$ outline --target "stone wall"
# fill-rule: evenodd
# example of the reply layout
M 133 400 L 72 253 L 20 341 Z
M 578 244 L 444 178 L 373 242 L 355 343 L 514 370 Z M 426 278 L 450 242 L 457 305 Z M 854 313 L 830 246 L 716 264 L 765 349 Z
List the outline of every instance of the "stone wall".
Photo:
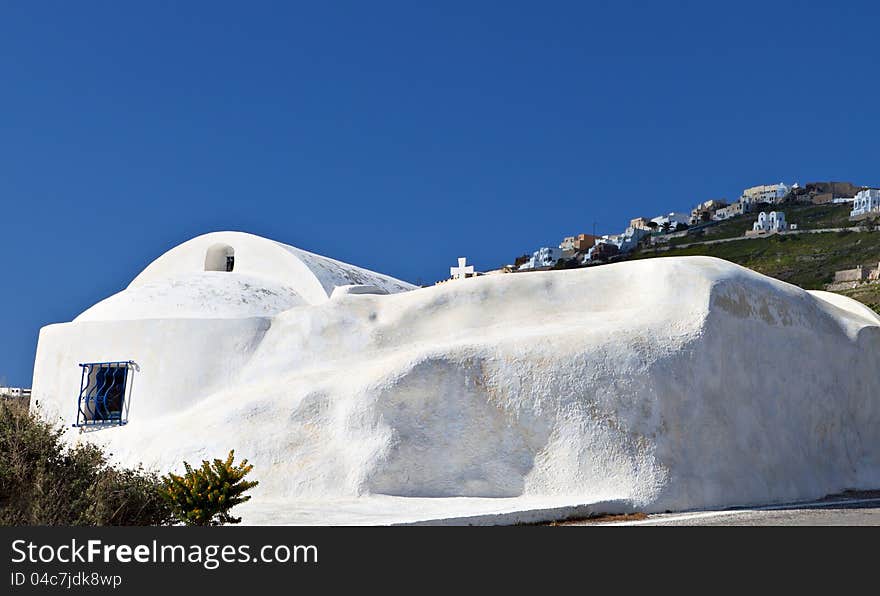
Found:
M 875 281 L 880 280 L 880 264 L 876 267 L 869 265 L 862 265 L 852 269 L 839 271 L 835 272 L 833 283 L 826 286 L 826 288 L 832 290 L 847 289 L 851 289 L 865 281 Z
M 858 281 L 847 281 L 845 282 L 836 282 L 824 285 L 825 290 L 829 291 L 836 292 L 853 289 L 862 284 Z
M 840 181 L 829 181 L 827 182 L 810 182 L 805 185 L 805 190 L 811 195 L 821 195 L 827 193 L 837 197 L 843 197 L 852 198 L 863 188 L 850 182 Z
M 846 282 L 860 282 L 867 278 L 868 270 L 860 266 L 853 269 L 847 270 L 835 271 L 834 280 L 835 283 Z

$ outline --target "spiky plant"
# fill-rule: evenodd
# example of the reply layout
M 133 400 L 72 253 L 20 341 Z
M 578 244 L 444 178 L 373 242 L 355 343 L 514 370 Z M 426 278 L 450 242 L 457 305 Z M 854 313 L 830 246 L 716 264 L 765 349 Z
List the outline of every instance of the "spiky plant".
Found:
M 225 460 L 215 459 L 211 462 L 204 460 L 200 468 L 194 468 L 184 461 L 186 473 L 182 476 L 170 473 L 162 478 L 163 483 L 161 491 L 176 518 L 186 525 L 201 526 L 213 526 L 239 523 L 242 519 L 231 516 L 229 512 L 234 506 L 247 501 L 252 497 L 243 493 L 257 485 L 258 481 L 248 481 L 243 479 L 253 468 L 246 459 L 237 465 L 233 465 L 234 457 L 233 449 Z

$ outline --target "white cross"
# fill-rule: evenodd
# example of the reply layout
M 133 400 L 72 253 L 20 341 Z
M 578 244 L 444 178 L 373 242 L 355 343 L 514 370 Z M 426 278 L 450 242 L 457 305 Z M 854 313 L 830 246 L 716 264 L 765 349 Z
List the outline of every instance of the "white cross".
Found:
M 466 261 L 466 257 L 458 257 L 458 267 L 450 267 L 450 276 L 454 279 L 465 279 L 466 275 L 474 273 L 474 266 L 465 266 Z

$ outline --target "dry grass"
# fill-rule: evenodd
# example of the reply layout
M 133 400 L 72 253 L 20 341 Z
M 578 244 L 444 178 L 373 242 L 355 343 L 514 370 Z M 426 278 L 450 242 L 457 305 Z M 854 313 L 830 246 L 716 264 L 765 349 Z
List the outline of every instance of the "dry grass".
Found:
M 26 404 L 3 400 L 0 404 L 0 525 L 10 526 L 87 525 L 163 525 L 170 522 L 172 513 L 158 491 L 160 482 L 156 474 L 137 469 L 113 468 L 100 448 L 90 445 L 67 446 L 62 439 L 64 428 L 61 424 L 50 423 L 29 411 Z

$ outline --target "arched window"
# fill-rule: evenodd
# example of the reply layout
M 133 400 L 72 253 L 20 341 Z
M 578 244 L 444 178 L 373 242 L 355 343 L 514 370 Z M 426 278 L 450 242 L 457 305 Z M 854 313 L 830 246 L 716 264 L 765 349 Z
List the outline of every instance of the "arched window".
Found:
M 207 249 L 205 260 L 205 271 L 220 271 L 229 272 L 233 271 L 234 265 L 234 250 L 231 246 L 224 244 L 216 244 Z

